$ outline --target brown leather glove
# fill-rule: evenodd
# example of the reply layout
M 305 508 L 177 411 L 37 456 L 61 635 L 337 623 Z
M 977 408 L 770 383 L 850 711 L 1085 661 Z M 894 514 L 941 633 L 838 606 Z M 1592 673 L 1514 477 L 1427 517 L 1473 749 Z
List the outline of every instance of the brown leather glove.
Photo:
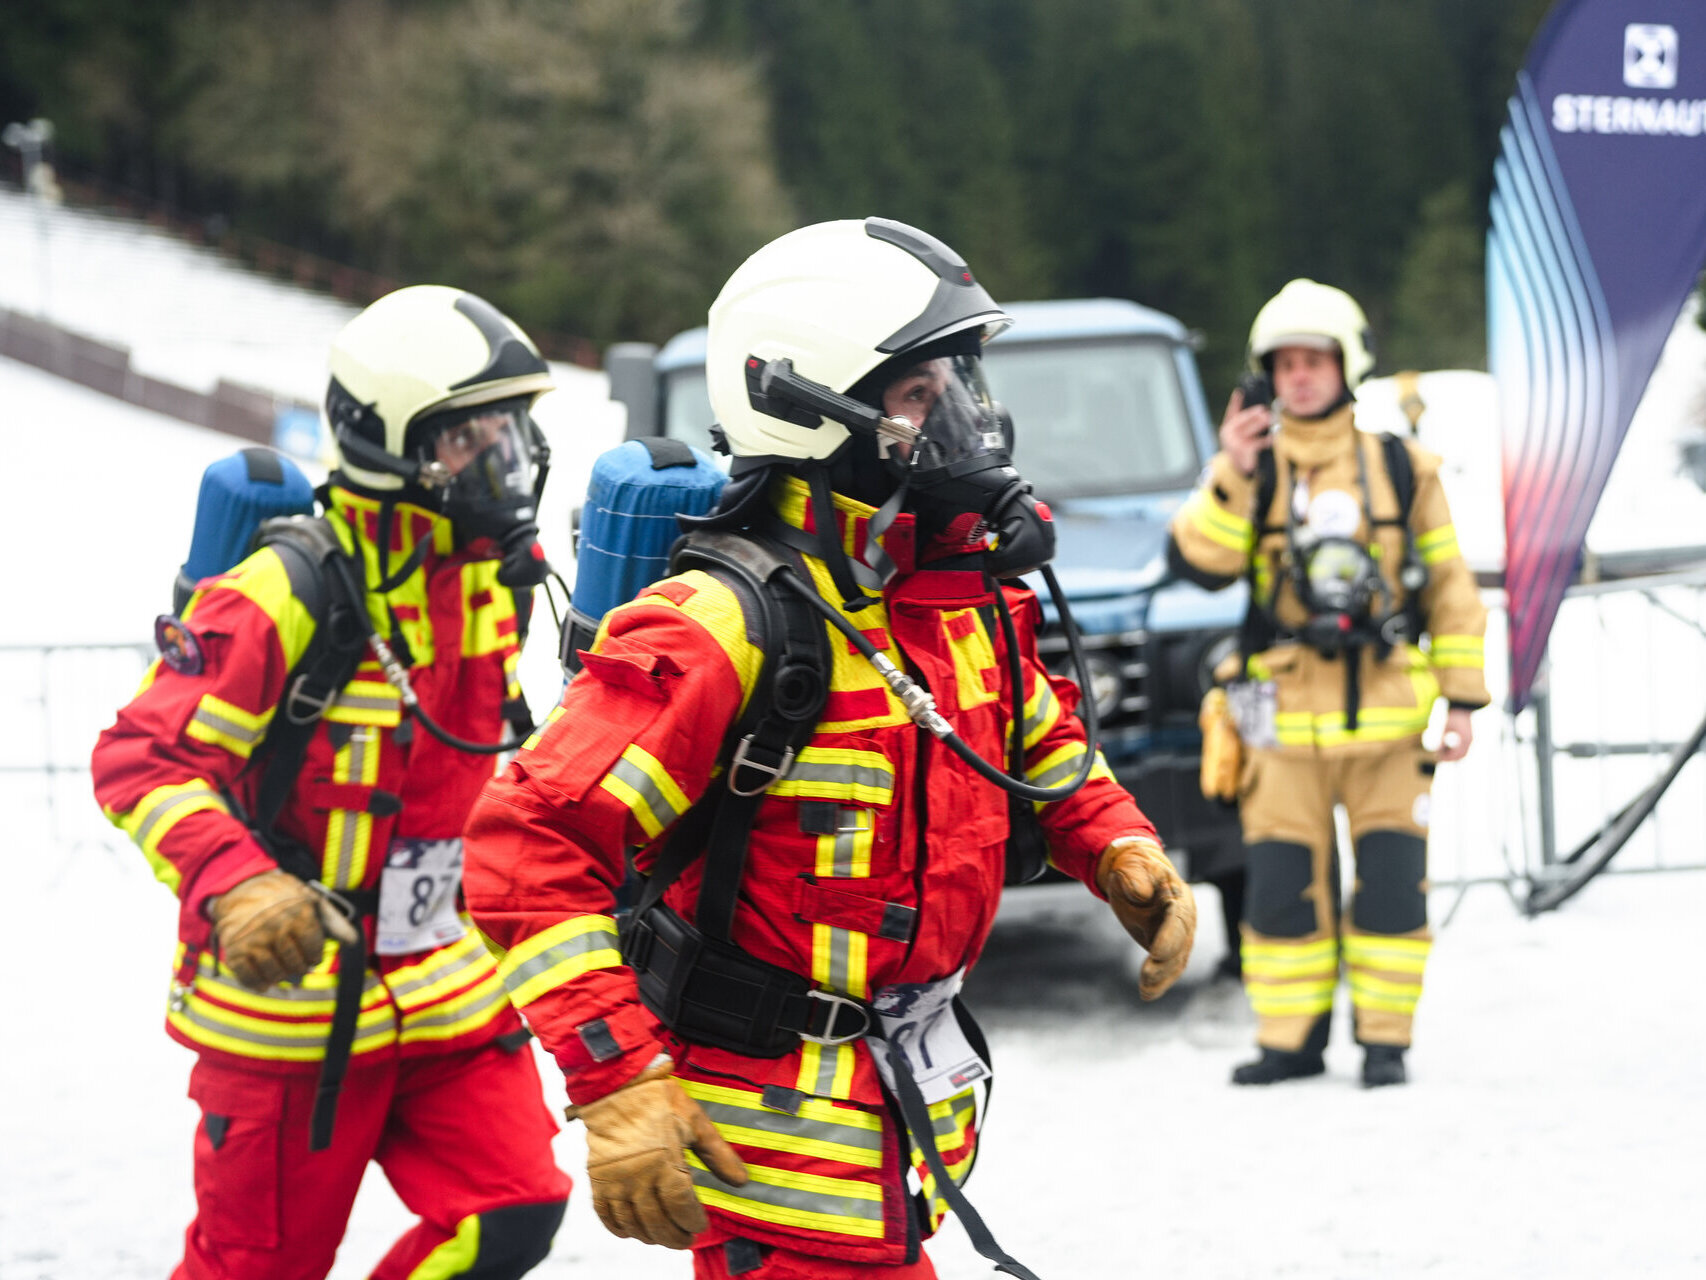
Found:
M 581 1119 L 586 1127 L 588 1176 L 598 1217 L 613 1235 L 684 1250 L 709 1223 L 696 1195 L 684 1149 L 692 1147 L 720 1180 L 739 1187 L 749 1181 L 745 1165 L 721 1136 L 705 1113 L 672 1076 L 668 1058 L 652 1065 L 632 1082 L 594 1102 L 566 1108 L 568 1119 Z
M 1157 843 L 1145 837 L 1122 837 L 1111 842 L 1097 861 L 1096 881 L 1123 927 L 1149 953 L 1139 972 L 1139 995 L 1150 1001 L 1165 993 L 1185 969 L 1193 944 L 1196 921 L 1195 898 Z
M 329 900 L 313 891 L 303 880 L 276 868 L 245 880 L 209 902 L 208 910 L 223 961 L 245 987 L 261 992 L 280 982 L 296 981 L 319 963 L 328 933 L 342 943 L 358 940 L 353 926 Z

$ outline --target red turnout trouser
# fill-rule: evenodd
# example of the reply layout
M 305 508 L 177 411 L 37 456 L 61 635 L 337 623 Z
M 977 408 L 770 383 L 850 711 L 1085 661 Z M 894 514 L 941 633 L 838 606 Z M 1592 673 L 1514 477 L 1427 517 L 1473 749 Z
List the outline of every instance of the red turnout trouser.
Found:
M 420 1218 L 371 1272 L 377 1280 L 404 1280 L 431 1256 L 433 1276 L 462 1275 L 478 1262 L 484 1274 L 518 1275 L 545 1254 L 572 1184 L 553 1160 L 551 1145 L 557 1126 L 545 1106 L 531 1049 L 509 1050 L 494 1043 L 471 1051 L 352 1065 L 343 1085 L 331 1147 L 309 1151 L 309 1124 L 316 1074 L 272 1075 L 202 1059 L 191 1072 L 190 1095 L 204 1112 L 194 1142 L 197 1209 L 174 1280 L 218 1280 L 264 1276 L 272 1280 L 321 1280 L 330 1270 L 368 1161 L 376 1161 L 403 1203 Z

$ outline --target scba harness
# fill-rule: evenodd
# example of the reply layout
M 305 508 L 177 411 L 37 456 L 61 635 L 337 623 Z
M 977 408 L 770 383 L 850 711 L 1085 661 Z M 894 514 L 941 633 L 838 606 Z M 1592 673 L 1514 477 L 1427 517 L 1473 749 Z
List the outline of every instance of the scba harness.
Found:
M 1418 641 L 1424 629 L 1420 597 L 1429 577 L 1409 525 L 1415 493 L 1414 467 L 1404 440 L 1389 432 L 1378 437 L 1387 474 L 1397 499 L 1395 516 L 1375 516 L 1365 454 L 1358 441 L 1356 455 L 1363 516 L 1368 528 L 1369 543 L 1346 537 L 1314 537 L 1298 524 L 1295 471 L 1289 468 L 1284 525 L 1267 523 L 1278 489 L 1278 465 L 1271 448 L 1259 453 L 1255 508 L 1256 544 L 1267 534 L 1285 534 L 1284 571 L 1309 616 L 1301 629 L 1282 626 L 1273 607 L 1278 595 L 1277 574 L 1274 590 L 1265 604 L 1257 592 L 1257 556 L 1252 555 L 1249 570 L 1250 604 L 1239 635 L 1243 659 L 1283 642 L 1301 642 L 1326 657 L 1345 660 L 1345 712 L 1347 729 L 1357 729 L 1360 698 L 1358 655 L 1369 648 L 1382 660 L 1397 646 Z M 1401 602 L 1382 569 L 1376 534 L 1380 528 L 1398 528 L 1404 544 L 1395 578 L 1405 593 Z
M 337 992 L 310 1123 L 310 1150 L 327 1148 L 335 1125 L 337 1103 L 351 1054 L 369 960 L 365 926 L 379 914 L 379 890 L 327 886 L 320 858 L 306 845 L 278 829 L 278 819 L 301 774 L 311 740 L 371 649 L 406 709 L 394 733 L 400 746 L 412 740 L 414 717 L 453 748 L 487 754 L 513 748 L 532 728 L 525 700 L 506 701 L 502 710 L 513 741 L 496 744 L 469 744 L 443 732 L 420 707 L 411 686 L 394 616 L 390 644 L 375 633 L 368 615 L 363 567 L 347 553 L 330 518 L 314 514 L 315 496 L 330 510 L 326 491 L 315 492 L 295 464 L 269 449 L 249 448 L 209 466 L 203 475 L 190 554 L 174 585 L 174 613 L 181 613 L 200 579 L 227 571 L 253 552 L 272 548 L 285 570 L 291 593 L 315 622 L 308 646 L 286 677 L 284 694 L 249 762 L 245 776 L 257 777 L 252 810 L 246 811 L 230 786 L 223 789 L 224 801 L 278 866 L 326 898 L 355 925 L 355 943 L 339 943 Z M 402 798 L 375 786 L 366 798 L 365 813 L 387 819 L 401 812 Z M 156 635 L 192 634 L 169 614 L 157 621 Z M 335 740 L 350 729 L 346 724 L 326 726 Z M 526 615 L 518 606 L 518 625 Z

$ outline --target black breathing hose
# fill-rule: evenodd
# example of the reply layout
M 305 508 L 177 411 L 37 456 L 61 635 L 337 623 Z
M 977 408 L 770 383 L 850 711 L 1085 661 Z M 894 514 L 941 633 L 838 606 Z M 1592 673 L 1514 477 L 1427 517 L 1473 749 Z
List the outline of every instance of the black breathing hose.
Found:
M 1087 781 L 1096 756 L 1099 725 L 1093 699 L 1088 692 L 1088 672 L 1071 614 L 1052 570 L 1045 564 L 1041 569 L 1058 610 L 1080 684 L 1085 693 L 1086 752 L 1074 779 L 1057 787 L 1040 787 L 1012 776 L 981 758 L 963 741 L 937 709 L 933 697 L 883 655 L 848 619 L 790 571 L 776 576 L 829 620 L 884 678 L 914 721 L 946 744 L 979 775 L 1009 793 L 1036 802 L 1054 802 L 1070 797 Z

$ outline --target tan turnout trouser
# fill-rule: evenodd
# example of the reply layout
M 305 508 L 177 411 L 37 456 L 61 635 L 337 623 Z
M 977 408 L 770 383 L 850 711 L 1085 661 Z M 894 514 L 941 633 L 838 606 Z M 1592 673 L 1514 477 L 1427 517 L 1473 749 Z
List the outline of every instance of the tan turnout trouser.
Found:
M 1426 836 L 1434 757 L 1414 737 L 1374 748 L 1322 751 L 1254 750 L 1246 762 L 1240 788 L 1240 815 L 1249 858 L 1241 941 L 1244 981 L 1258 1024 L 1259 1045 L 1294 1052 L 1324 1044 L 1342 957 L 1351 989 L 1356 1039 L 1363 1044 L 1408 1045 L 1430 939 L 1426 914 Z M 1342 916 L 1333 810 L 1337 803 L 1347 810 L 1357 877 Z

